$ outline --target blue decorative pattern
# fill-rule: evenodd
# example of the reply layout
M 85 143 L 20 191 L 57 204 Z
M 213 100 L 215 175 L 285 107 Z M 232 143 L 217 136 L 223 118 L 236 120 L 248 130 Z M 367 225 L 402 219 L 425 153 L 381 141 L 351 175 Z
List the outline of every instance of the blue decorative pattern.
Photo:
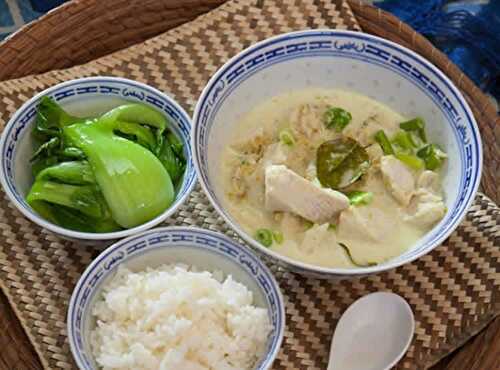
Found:
M 340 31 L 304 31 L 276 37 L 250 48 L 224 66 L 209 83 L 198 104 L 195 116 L 194 149 L 202 181 L 205 185 L 210 183 L 208 179 L 208 138 L 216 115 L 224 101 L 235 88 L 254 74 L 273 65 L 300 58 L 331 57 L 354 59 L 378 66 L 396 73 L 415 86 L 436 103 L 452 128 L 459 149 L 462 166 L 461 171 L 459 197 L 452 206 L 443 224 L 432 232 L 424 245 L 404 255 L 411 258 L 422 254 L 425 248 L 444 238 L 455 226 L 470 203 L 480 180 L 480 139 L 472 115 L 451 83 L 432 65 L 415 54 L 395 44 L 372 36 Z M 205 187 L 212 199 L 218 199 L 210 185 Z M 228 214 L 223 211 L 225 219 L 232 220 Z M 444 86 L 444 90 L 437 85 Z
M 196 180 L 196 173 L 194 169 L 190 144 L 190 119 L 175 102 L 166 98 L 154 89 L 144 85 L 121 79 L 100 77 L 72 81 L 47 90 L 46 94 L 61 102 L 73 101 L 83 95 L 91 96 L 106 95 L 115 95 L 129 101 L 140 101 L 146 104 L 152 105 L 164 112 L 172 123 L 171 128 L 184 144 L 185 155 L 188 160 L 186 168 L 186 173 L 181 187 L 177 195 L 177 200 L 183 199 L 191 190 Z M 17 146 L 21 137 L 30 133 L 29 128 L 36 114 L 36 108 L 42 96 L 38 97 L 20 109 L 12 119 L 4 133 L 6 137 L 2 155 L 2 167 L 8 189 L 13 197 L 26 209 L 31 210 L 22 195 L 18 193 L 15 186 L 13 169 Z
M 257 369 L 265 369 L 272 363 L 281 343 L 281 334 L 285 325 L 284 308 L 281 294 L 277 284 L 271 273 L 263 263 L 247 249 L 237 244 L 229 238 L 214 232 L 193 228 L 176 227 L 153 230 L 142 235 L 121 241 L 106 250 L 89 266 L 82 276 L 73 294 L 68 313 L 68 326 L 70 338 L 75 347 L 72 351 L 77 360 L 84 364 L 85 369 L 92 369 L 91 362 L 84 348 L 83 338 L 84 326 L 84 317 L 89 314 L 88 304 L 96 293 L 98 287 L 106 276 L 115 270 L 119 263 L 124 263 L 138 256 L 156 249 L 177 247 L 186 245 L 190 248 L 196 248 L 209 251 L 240 266 L 255 280 L 265 296 L 270 320 L 274 328 L 269 339 L 266 357 L 258 364 Z

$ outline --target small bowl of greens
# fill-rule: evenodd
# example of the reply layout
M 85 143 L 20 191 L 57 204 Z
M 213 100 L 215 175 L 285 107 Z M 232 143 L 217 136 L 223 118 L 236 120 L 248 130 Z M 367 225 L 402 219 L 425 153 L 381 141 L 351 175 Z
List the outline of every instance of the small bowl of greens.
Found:
M 172 98 L 154 88 L 131 80 L 111 77 L 91 77 L 65 82 L 43 91 L 28 101 L 14 114 L 2 133 L 0 148 L 2 155 L 0 177 L 5 192 L 17 208 L 28 218 L 42 227 L 67 238 L 89 240 L 117 239 L 151 228 L 173 214 L 187 197 L 195 184 L 196 176 L 192 162 L 189 143 L 190 131 L 190 117 Z

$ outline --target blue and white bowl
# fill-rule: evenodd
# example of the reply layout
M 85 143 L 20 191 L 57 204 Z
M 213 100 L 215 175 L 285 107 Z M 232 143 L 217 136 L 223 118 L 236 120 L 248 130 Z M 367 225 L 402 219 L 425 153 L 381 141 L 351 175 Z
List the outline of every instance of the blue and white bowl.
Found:
M 133 271 L 144 271 L 147 267 L 154 268 L 164 264 L 181 263 L 207 271 L 221 271 L 225 276 L 229 275 L 252 291 L 255 305 L 267 309 L 270 321 L 273 327 L 268 339 L 266 351 L 256 366 L 256 370 L 269 369 L 277 355 L 284 335 L 285 319 L 284 302 L 278 285 L 268 268 L 247 248 L 239 245 L 224 235 L 210 231 L 191 227 L 171 227 L 154 229 L 118 242 L 107 249 L 95 259 L 82 275 L 72 294 L 67 317 L 68 336 L 72 353 L 79 368 L 83 370 L 97 369 L 96 364 L 91 352 L 89 335 L 95 323 L 91 315 L 92 308 L 104 284 L 112 279 L 118 267 L 122 265 Z
M 294 271 L 320 277 L 345 277 L 379 272 L 405 264 L 427 253 L 440 244 L 459 224 L 473 200 L 480 181 L 482 164 L 482 146 L 478 128 L 472 113 L 461 93 L 445 75 L 428 61 L 402 46 L 377 37 L 357 32 L 330 30 L 311 30 L 284 34 L 259 42 L 238 54 L 221 67 L 208 83 L 201 95 L 194 112 L 192 143 L 195 163 L 201 185 L 216 209 L 240 236 L 254 248 Z M 280 94 L 308 87 L 333 88 L 353 91 L 374 98 L 405 116 L 421 116 L 426 120 L 429 137 L 443 147 L 449 155 L 444 173 L 443 183 L 448 211 L 444 219 L 403 254 L 383 264 L 371 267 L 350 269 L 323 268 L 302 263 L 280 255 L 262 246 L 243 230 L 224 207 L 222 190 L 218 178 L 218 168 L 221 151 L 227 146 L 229 133 L 239 121 L 240 117 L 260 103 Z
M 154 88 L 138 82 L 122 78 L 108 77 L 88 77 L 62 83 L 45 90 L 35 96 L 25 103 L 13 116 L 7 124 L 2 134 L 0 142 L 1 163 L 0 170 L 0 181 L 6 193 L 16 208 L 32 221 L 48 230 L 67 238 L 79 240 L 94 241 L 116 239 L 131 235 L 148 229 L 158 224 L 174 213 L 187 198 L 196 182 L 196 174 L 192 160 L 190 141 L 191 121 L 189 116 L 180 105 L 167 95 Z M 139 102 L 153 107 L 165 114 L 171 124 L 170 127 L 182 141 L 184 145 L 184 153 L 187 160 L 187 165 L 182 184 L 172 205 L 157 217 L 139 226 L 121 231 L 105 233 L 98 233 L 80 232 L 63 228 L 42 218 L 26 203 L 25 198 L 33 182 L 31 167 L 29 160 L 34 152 L 31 132 L 35 119 L 37 105 L 43 96 L 49 96 L 55 99 L 63 108 L 76 115 L 85 116 L 102 113 L 125 102 Z

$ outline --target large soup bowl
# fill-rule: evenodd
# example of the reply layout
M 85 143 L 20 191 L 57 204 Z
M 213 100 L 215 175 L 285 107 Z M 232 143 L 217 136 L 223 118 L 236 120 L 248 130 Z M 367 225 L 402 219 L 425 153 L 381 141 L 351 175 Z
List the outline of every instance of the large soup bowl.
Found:
M 481 140 L 476 122 L 463 96 L 448 78 L 438 69 L 419 55 L 401 46 L 381 38 L 356 32 L 331 30 L 309 30 L 280 35 L 260 42 L 243 51 L 224 64 L 210 80 L 201 95 L 196 107 L 193 120 L 192 149 L 200 183 L 215 208 L 228 223 L 248 244 L 274 261 L 296 272 L 323 278 L 336 277 L 343 278 L 381 272 L 410 262 L 429 252 L 445 240 L 459 224 L 473 200 L 480 181 L 482 158 Z M 449 155 L 443 170 L 443 185 L 447 210 L 445 217 L 420 239 L 408 247 L 405 253 L 377 266 L 348 269 L 328 268 L 305 264 L 276 253 L 271 249 L 264 247 L 243 230 L 225 207 L 223 193 L 218 174 L 221 154 L 228 144 L 229 135 L 238 123 L 239 118 L 259 104 L 276 95 L 309 87 L 343 89 L 359 93 L 375 99 L 407 117 L 421 116 L 427 121 L 427 131 L 430 141 L 439 143 Z

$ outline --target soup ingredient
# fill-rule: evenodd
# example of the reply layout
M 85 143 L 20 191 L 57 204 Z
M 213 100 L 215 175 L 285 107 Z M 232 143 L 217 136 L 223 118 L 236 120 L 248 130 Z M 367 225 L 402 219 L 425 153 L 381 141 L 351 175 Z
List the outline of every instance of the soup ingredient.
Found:
M 414 155 L 405 153 L 398 153 L 394 155 L 396 156 L 395 157 L 406 165 L 406 166 L 415 170 L 420 170 L 424 169 L 425 165 L 424 161 L 418 157 Z
M 282 232 L 280 231 L 277 231 L 273 232 L 273 238 L 276 243 L 281 244 L 282 244 L 284 240 L 284 236 Z
M 43 97 L 38 108 L 32 136 L 40 143 L 32 158 L 32 169 L 36 180 L 26 198 L 32 208 L 49 221 L 67 228 L 89 232 L 108 232 L 136 226 L 156 217 L 171 204 L 175 196 L 174 185 L 178 183 L 185 169 L 185 159 L 182 152 L 182 144 L 168 129 L 168 122 L 160 112 L 143 104 L 124 104 L 98 117 L 82 118 L 71 116 L 49 97 Z
M 372 192 L 360 191 L 351 191 L 346 194 L 349 199 L 351 205 L 359 206 L 360 205 L 366 205 L 370 203 L 373 199 L 373 194 Z
M 264 353 L 268 336 L 272 328 L 266 309 L 254 306 L 251 290 L 228 275 L 224 280 L 220 272 L 197 271 L 184 265 L 165 265 L 140 272 L 132 272 L 121 266 L 114 278 L 106 284 L 91 313 L 96 318 L 96 327 L 92 330 L 90 340 L 93 353 L 99 366 L 105 369 L 165 369 L 250 370 Z
M 412 119 L 411 120 L 400 123 L 400 128 L 406 131 L 416 133 L 422 142 L 425 143 L 427 142 L 426 132 L 425 131 L 425 123 L 423 119 L 419 117 Z
M 267 229 L 258 229 L 255 235 L 255 239 L 260 242 L 263 246 L 269 247 L 272 245 L 273 241 L 273 235 L 271 230 Z
M 447 157 L 445 153 L 439 149 L 437 145 L 433 144 L 427 144 L 417 151 L 417 155 L 425 161 L 425 165 L 426 169 L 431 170 L 436 170 L 440 168 L 443 162 Z
M 340 132 L 350 123 L 352 119 L 352 115 L 347 111 L 341 108 L 337 107 L 331 107 L 326 110 L 324 116 L 325 126 L 329 129 L 334 129 L 338 132 Z
M 316 163 L 317 171 L 317 176 L 320 182 L 325 187 L 337 190 L 349 186 L 359 179 L 362 175 L 366 173 L 370 165 L 368 155 L 365 149 L 359 145 L 356 141 L 350 138 L 342 137 L 334 140 L 327 141 L 320 145 L 317 151 Z
M 415 170 L 422 170 L 424 167 L 429 170 L 438 170 L 447 156 L 436 144 L 427 144 L 427 138 L 425 130 L 425 123 L 422 118 L 417 118 L 400 123 L 401 130 L 397 131 L 393 138 L 391 143 L 383 130 L 378 131 L 373 137 L 379 144 L 386 155 L 393 155 L 409 167 Z
M 288 129 L 283 129 L 279 134 L 279 138 L 281 143 L 288 146 L 292 146 L 295 144 L 295 140 L 292 132 Z
M 343 193 L 329 189 L 322 188 L 315 185 L 311 182 L 300 176 L 283 165 L 270 165 L 265 170 L 265 206 L 268 211 L 278 211 L 291 212 L 315 223 L 323 223 L 327 221 L 349 206 L 349 200 Z
M 389 155 L 394 154 L 394 150 L 391 143 L 383 130 L 379 130 L 375 135 L 374 137 L 381 147 L 383 152 L 385 155 Z
M 405 206 L 409 204 L 410 200 L 415 189 L 415 179 L 410 169 L 394 156 L 383 156 L 380 161 L 380 169 L 385 184 L 395 199 L 401 204 Z
M 348 247 L 345 243 L 339 243 L 341 242 L 337 243 L 342 247 L 350 260 L 352 264 L 358 267 L 368 267 L 376 265 L 378 263 L 370 262 L 365 263 L 357 261 L 356 261 L 354 257 L 352 255 Z

